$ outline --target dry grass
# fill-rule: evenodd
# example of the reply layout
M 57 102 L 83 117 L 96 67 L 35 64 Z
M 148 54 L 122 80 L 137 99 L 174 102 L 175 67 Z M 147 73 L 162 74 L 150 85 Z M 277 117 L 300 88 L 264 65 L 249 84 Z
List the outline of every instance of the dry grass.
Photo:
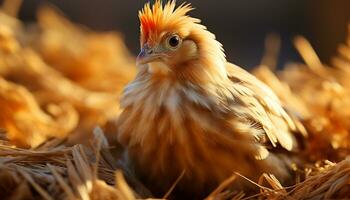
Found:
M 29 28 L 15 18 L 21 0 L 11 1 L 7 0 L 0 14 L 0 193 L 3 199 L 138 199 L 153 197 L 150 193 L 125 166 L 121 158 L 122 154 L 120 147 L 110 145 L 104 135 L 113 134 L 113 121 L 119 114 L 118 104 L 119 94 L 124 86 L 135 74 L 134 59 L 129 53 L 118 33 L 97 33 L 74 24 L 58 12 L 46 7 L 38 11 L 38 23 Z M 280 44 L 277 36 L 270 36 L 266 45 L 267 49 L 261 65 L 254 70 L 255 75 L 272 88 L 282 101 L 287 110 L 299 118 L 308 135 L 304 152 L 300 153 L 300 157 L 304 160 L 303 167 L 298 169 L 298 175 L 293 186 L 285 187 L 271 174 L 263 174 L 259 182 L 254 183 L 236 172 L 207 197 L 208 200 L 225 199 L 321 199 L 350 198 L 350 158 L 348 157 L 350 148 L 350 89 L 350 41 L 340 46 L 339 55 L 334 58 L 331 66 L 323 65 L 307 40 L 301 37 L 296 38 L 295 44 L 306 64 L 296 63 L 287 65 L 282 71 L 275 72 L 276 62 Z M 245 194 L 245 191 L 230 191 L 230 185 L 238 179 L 247 179 L 261 191 L 257 194 Z M 172 189 L 164 197 L 170 197 Z M 105 134 L 98 126 L 104 127 Z
M 109 160 L 113 158 L 110 154 L 107 161 L 105 157 L 108 151 L 101 140 L 105 140 L 103 133 L 96 128 L 95 137 L 92 144 L 87 146 L 80 145 L 76 145 L 69 147 L 62 145 L 63 140 L 57 139 L 49 140 L 44 145 L 31 150 L 18 148 L 10 145 L 8 141 L 2 140 L 0 147 L 0 192 L 2 196 L 11 199 L 89 199 L 135 199 L 135 195 L 126 183 L 120 171 L 115 174 L 117 168 L 108 162 L 117 163 L 117 160 Z M 105 154 L 100 154 L 101 146 L 104 150 Z M 109 185 L 115 185 L 114 187 Z

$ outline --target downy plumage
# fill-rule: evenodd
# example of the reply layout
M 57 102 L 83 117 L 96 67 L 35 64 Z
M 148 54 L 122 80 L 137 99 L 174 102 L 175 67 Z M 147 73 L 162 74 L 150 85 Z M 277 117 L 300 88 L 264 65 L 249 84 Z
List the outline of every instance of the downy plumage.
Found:
M 163 5 L 161 1 L 157 0 L 153 6 L 147 3 L 139 15 L 141 26 L 141 35 L 140 39 L 141 51 L 137 59 L 139 70 L 137 77 L 125 88 L 121 103 L 123 110 L 118 121 L 118 141 L 126 147 L 129 163 L 146 184 L 158 195 L 170 188 L 183 171 L 184 175 L 176 187 L 178 191 L 190 193 L 197 195 L 204 195 L 212 190 L 221 182 L 237 171 L 255 181 L 263 172 L 272 173 L 282 180 L 287 180 L 289 176 L 288 163 L 278 155 L 274 153 L 275 149 L 290 151 L 297 149 L 295 138 L 291 132 L 297 130 L 296 124 L 282 107 L 277 97 L 268 87 L 246 71 L 226 61 L 222 46 L 200 21 L 187 15 L 192 8 L 189 4 L 183 4 L 176 8 L 174 0 Z M 235 188 L 245 187 L 247 182 L 243 180 L 236 182 Z

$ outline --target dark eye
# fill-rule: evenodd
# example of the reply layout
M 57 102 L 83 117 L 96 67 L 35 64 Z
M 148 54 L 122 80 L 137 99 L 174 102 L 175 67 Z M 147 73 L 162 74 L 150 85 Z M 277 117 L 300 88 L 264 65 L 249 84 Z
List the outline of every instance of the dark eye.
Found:
M 177 35 L 172 35 L 174 36 L 170 36 L 167 41 L 167 45 L 171 48 L 173 49 L 177 47 L 178 47 L 181 42 L 181 40 L 179 36 Z
M 169 40 L 169 44 L 171 47 L 175 47 L 178 46 L 178 45 L 180 41 L 179 37 L 177 36 L 172 36 Z

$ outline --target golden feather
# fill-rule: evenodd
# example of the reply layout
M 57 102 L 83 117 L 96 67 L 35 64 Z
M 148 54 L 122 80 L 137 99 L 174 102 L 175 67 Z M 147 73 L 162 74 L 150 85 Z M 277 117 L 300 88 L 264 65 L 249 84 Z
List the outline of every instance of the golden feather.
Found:
M 205 26 L 199 24 L 200 20 L 185 15 L 193 8 L 188 4 L 182 4 L 179 8 L 175 8 L 175 3 L 171 1 L 162 6 L 161 1 L 156 1 L 154 5 L 146 4 L 144 8 L 139 14 L 141 25 L 141 47 L 154 48 L 164 56 L 153 62 L 139 65 L 139 72 L 135 79 L 125 88 L 121 103 L 123 110 L 118 121 L 118 139 L 127 149 L 128 160 L 136 172 L 153 191 L 166 191 L 184 170 L 184 175 L 177 187 L 177 192 L 184 192 L 198 197 L 210 191 L 234 172 L 238 172 L 256 181 L 262 173 L 272 173 L 282 180 L 287 180 L 289 176 L 287 163 L 271 150 L 279 144 L 286 150 L 296 149 L 296 140 L 291 132 L 296 130 L 296 126 L 293 120 L 282 107 L 277 97 L 268 87 L 246 71 L 226 61 L 222 45 L 215 39 L 215 35 L 208 31 Z M 164 50 L 163 44 L 167 35 L 178 34 L 182 41 L 181 46 L 174 50 Z M 150 68 L 167 68 L 166 73 L 160 75 Z M 247 187 L 246 183 L 239 182 L 235 187 Z

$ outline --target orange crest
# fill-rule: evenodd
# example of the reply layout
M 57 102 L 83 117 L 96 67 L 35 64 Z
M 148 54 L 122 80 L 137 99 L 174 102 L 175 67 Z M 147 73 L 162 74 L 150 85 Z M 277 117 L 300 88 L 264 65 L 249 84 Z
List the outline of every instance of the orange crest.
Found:
M 155 39 L 163 31 L 176 29 L 179 25 L 183 25 L 187 22 L 194 22 L 196 23 L 200 20 L 187 16 L 186 14 L 193 9 L 189 4 L 181 4 L 179 7 L 175 9 L 175 1 L 168 1 L 163 7 L 161 0 L 157 0 L 151 7 L 149 3 L 146 4 L 143 9 L 139 12 L 139 16 L 141 27 L 141 44 L 142 44 L 151 38 Z

